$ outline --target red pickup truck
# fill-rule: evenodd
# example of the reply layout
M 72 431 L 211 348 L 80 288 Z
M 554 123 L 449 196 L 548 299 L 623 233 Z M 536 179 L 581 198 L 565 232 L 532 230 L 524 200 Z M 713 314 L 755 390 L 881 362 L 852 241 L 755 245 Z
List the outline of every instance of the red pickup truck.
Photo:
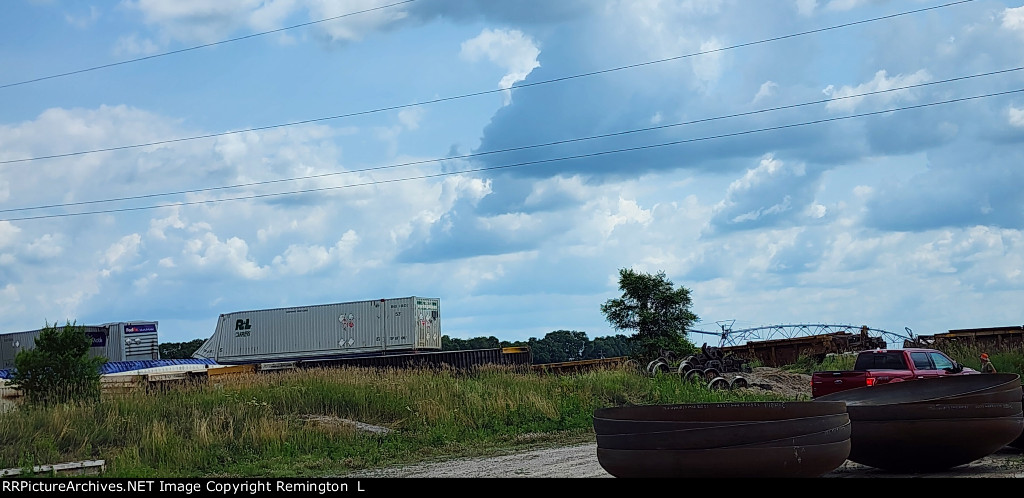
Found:
M 915 348 L 911 349 L 878 349 L 859 352 L 853 371 L 821 371 L 812 373 L 811 384 L 813 398 L 844 390 L 887 383 L 950 375 L 964 375 L 981 373 L 970 368 L 964 367 L 941 352 L 933 349 Z

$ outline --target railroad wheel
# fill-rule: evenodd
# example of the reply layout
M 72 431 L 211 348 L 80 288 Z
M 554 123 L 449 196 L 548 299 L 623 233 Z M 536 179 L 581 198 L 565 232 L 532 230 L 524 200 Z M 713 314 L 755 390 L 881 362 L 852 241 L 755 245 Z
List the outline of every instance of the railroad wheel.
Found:
M 647 370 L 650 375 L 655 375 L 660 373 L 664 373 L 668 371 L 668 366 L 663 362 L 659 360 L 654 360 L 648 364 Z
M 691 369 L 684 374 L 684 380 L 690 382 L 695 382 L 703 379 L 703 370 L 697 369 Z
M 689 362 L 685 361 L 684 361 L 679 364 L 677 371 L 680 375 L 684 374 L 689 371 L 693 369 L 693 367 Z
M 720 376 L 720 372 L 714 368 L 708 368 L 703 371 L 703 375 L 706 381 L 710 381 Z
M 730 389 L 730 383 L 725 378 L 721 377 L 716 377 L 709 381 L 708 386 L 707 386 L 709 390 L 725 390 Z
M 730 384 L 730 389 L 745 388 L 749 385 L 745 378 L 739 376 L 734 378 Z

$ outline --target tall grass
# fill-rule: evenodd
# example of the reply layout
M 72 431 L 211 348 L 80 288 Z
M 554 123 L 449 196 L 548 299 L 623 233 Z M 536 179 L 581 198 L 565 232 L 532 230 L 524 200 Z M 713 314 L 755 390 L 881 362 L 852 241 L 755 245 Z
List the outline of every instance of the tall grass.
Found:
M 981 367 L 980 354 L 986 351 L 990 356 L 990 360 L 1000 373 L 1014 373 L 1021 375 L 1024 371 L 1024 350 L 1017 348 L 1006 348 L 998 350 L 986 350 L 974 345 L 953 343 L 942 346 L 940 350 L 957 362 L 979 371 Z M 856 354 L 830 354 L 819 360 L 809 356 L 800 356 L 796 363 L 782 367 L 787 371 L 810 374 L 816 371 L 845 370 L 852 370 L 856 361 Z
M 459 455 L 481 455 L 508 448 L 593 440 L 592 414 L 596 408 L 632 404 L 779 400 L 778 396 L 709 390 L 698 384 L 685 383 L 675 375 L 644 376 L 631 369 L 604 369 L 568 375 L 542 375 L 499 367 L 485 367 L 468 374 L 447 370 L 313 369 L 279 373 L 230 376 L 156 393 L 138 392 L 105 396 L 97 403 L 36 407 L 27 405 L 0 415 L 0 469 L 92 459 L 106 459 L 109 476 L 132 477 L 262 476 L 269 477 L 342 475 L 359 469 Z M 346 421 L 356 421 L 389 430 L 385 433 L 366 432 Z

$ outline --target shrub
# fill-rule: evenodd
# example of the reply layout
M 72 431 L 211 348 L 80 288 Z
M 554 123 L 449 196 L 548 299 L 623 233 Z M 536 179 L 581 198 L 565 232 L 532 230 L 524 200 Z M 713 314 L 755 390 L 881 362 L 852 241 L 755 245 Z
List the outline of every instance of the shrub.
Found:
M 15 372 L 12 379 L 14 387 L 22 391 L 27 401 L 39 404 L 61 403 L 68 401 L 98 400 L 100 395 L 100 366 L 105 362 L 105 358 L 88 356 L 93 341 L 85 332 L 84 327 L 68 322 L 64 327 L 46 324 L 35 340 L 35 348 L 20 351 L 15 358 Z

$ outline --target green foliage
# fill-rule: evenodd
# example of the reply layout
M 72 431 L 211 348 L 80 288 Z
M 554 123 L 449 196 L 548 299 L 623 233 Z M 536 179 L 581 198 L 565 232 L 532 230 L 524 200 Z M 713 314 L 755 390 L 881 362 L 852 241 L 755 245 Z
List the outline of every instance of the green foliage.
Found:
M 441 341 L 442 351 L 470 350 L 485 349 L 493 349 L 501 347 L 499 340 L 495 336 L 485 337 L 479 337 L 467 339 L 451 338 L 446 335 L 442 335 Z
M 633 354 L 633 344 L 629 337 L 621 334 L 612 336 L 595 338 L 592 342 L 592 346 L 589 353 L 584 359 L 610 358 L 614 357 L 629 356 Z
M 64 327 L 52 326 L 47 323 L 35 340 L 35 348 L 20 351 L 15 358 L 15 372 L 12 379 L 14 387 L 20 390 L 29 402 L 37 404 L 61 403 L 71 401 L 93 401 L 100 398 L 100 367 L 106 360 L 102 358 L 88 355 L 93 341 L 85 332 L 84 327 L 75 325 L 69 321 Z
M 1024 351 L 1017 348 L 1008 348 L 987 350 L 976 345 L 955 343 L 949 343 L 941 346 L 943 352 L 959 363 L 976 370 L 981 370 L 980 353 L 986 353 L 990 354 L 990 360 L 999 373 L 1015 373 L 1024 376 Z
M 188 359 L 192 358 L 194 353 L 205 343 L 206 339 L 196 339 L 188 342 L 170 343 L 161 343 L 159 346 L 160 359 Z
M 630 337 L 619 334 L 612 336 L 589 339 L 584 331 L 559 330 L 548 333 L 542 338 L 531 338 L 526 341 L 499 341 L 494 337 L 480 337 L 468 339 L 459 339 L 442 336 L 442 350 L 487 349 L 502 347 L 528 347 L 533 355 L 533 363 L 540 364 L 558 362 L 630 356 L 633 350 L 633 343 Z
M 105 394 L 99 403 L 44 406 L 30 410 L 14 409 L 0 418 L 0 468 L 97 459 L 108 461 L 106 477 L 313 477 L 348 474 L 356 470 L 458 456 L 479 456 L 507 449 L 593 441 L 593 410 L 618 405 L 780 400 L 776 395 L 737 391 L 712 391 L 669 374 L 652 378 L 629 368 L 609 368 L 567 375 L 541 375 L 496 365 L 469 372 L 438 370 L 311 369 L 277 373 L 222 376 L 205 384 L 192 384 L 156 393 Z M 386 433 L 364 432 L 346 421 L 356 421 L 390 430 Z
M 692 303 L 689 290 L 681 286 L 676 289 L 663 271 L 655 274 L 640 273 L 624 267 L 619 272 L 619 287 L 623 294 L 621 298 L 610 299 L 600 306 L 609 323 L 618 330 L 635 330 L 633 355 L 641 359 L 652 359 L 665 350 L 670 350 L 678 354 L 688 354 L 696 349 L 684 332 L 699 318 L 690 310 Z
M 538 364 L 560 362 L 583 360 L 593 346 L 584 332 L 561 330 L 550 332 L 541 340 L 531 338 L 527 343 L 530 348 L 534 362 Z
M 810 375 L 814 372 L 821 371 L 833 371 L 852 370 L 856 361 L 857 353 L 850 354 L 830 354 L 820 357 L 800 355 L 795 363 L 781 367 L 785 371 Z

